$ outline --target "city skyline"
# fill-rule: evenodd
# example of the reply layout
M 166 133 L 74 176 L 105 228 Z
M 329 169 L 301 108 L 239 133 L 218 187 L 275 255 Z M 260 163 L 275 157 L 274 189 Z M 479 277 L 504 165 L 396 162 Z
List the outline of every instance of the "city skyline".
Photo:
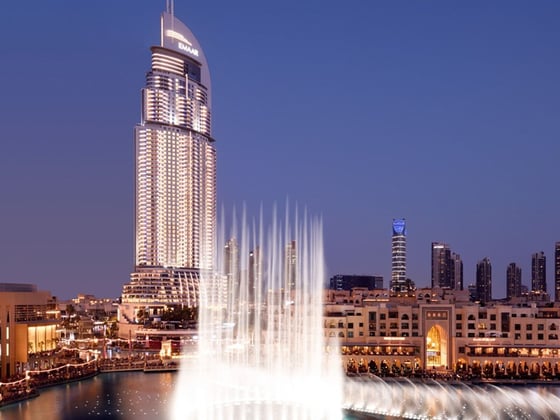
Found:
M 547 291 L 553 291 L 554 243 L 560 240 L 559 199 L 555 194 L 555 159 L 560 153 L 554 119 L 558 112 L 560 59 L 554 53 L 560 37 L 555 29 L 560 5 L 544 1 L 538 9 L 516 2 L 488 5 L 481 1 L 454 7 L 441 2 L 426 5 L 356 4 L 342 10 L 336 2 L 279 4 L 272 14 L 259 3 L 230 4 L 218 1 L 195 6 L 176 1 L 175 10 L 204 45 L 217 95 L 213 98 L 214 134 L 220 141 L 218 156 L 218 204 L 228 211 L 245 203 L 254 215 L 263 201 L 266 213 L 275 201 L 282 207 L 286 198 L 324 216 L 327 277 L 337 274 L 381 274 L 389 284 L 391 269 L 391 219 L 403 216 L 407 221 L 407 275 L 420 287 L 431 284 L 430 243 L 449 242 L 464 262 L 464 286 L 474 283 L 476 262 L 488 255 L 493 265 L 493 298 L 505 297 L 507 264 L 515 262 L 525 274 L 524 283 L 528 284 L 532 254 L 543 250 L 547 260 Z M 75 4 L 56 1 L 4 5 L 0 49 L 8 65 L 0 73 L 7 82 L 0 104 L 4 151 L 0 163 L 6 186 L 0 210 L 3 236 L 0 240 L 5 282 L 31 282 L 63 299 L 82 293 L 117 297 L 133 268 L 133 161 L 130 129 L 139 119 L 138 90 L 142 88 L 149 48 L 159 36 L 158 19 L 165 2 Z

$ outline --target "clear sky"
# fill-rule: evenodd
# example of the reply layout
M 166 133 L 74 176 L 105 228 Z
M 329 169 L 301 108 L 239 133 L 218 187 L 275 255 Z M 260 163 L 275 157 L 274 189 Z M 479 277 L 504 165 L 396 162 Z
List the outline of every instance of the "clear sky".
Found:
M 560 1 L 376 1 L 286 0 L 281 2 L 208 0 L 201 2 L 176 0 L 175 14 L 192 29 L 209 59 L 213 88 L 213 135 L 217 139 L 219 204 L 228 210 L 245 202 L 254 213 L 262 201 L 266 209 L 276 201 L 283 207 L 286 197 L 323 216 L 328 274 L 383 274 L 386 286 L 390 278 L 391 221 L 395 216 L 408 219 L 408 274 L 420 287 L 430 283 L 430 242 L 443 241 L 463 257 L 466 284 L 474 281 L 476 262 L 488 255 L 493 265 L 494 297 L 504 297 L 506 264 L 515 261 L 523 267 L 523 283 L 530 284 L 530 254 L 543 250 L 548 258 L 548 289 L 553 291 L 553 243 L 560 240 L 559 160 L 560 156 Z M 0 282 L 32 282 L 64 299 L 83 293 L 117 297 L 133 266 L 133 127 L 140 119 L 140 93 L 150 62 L 149 46 L 159 43 L 159 16 L 165 5 L 165 0 L 92 1 L 4 1 L 0 7 Z

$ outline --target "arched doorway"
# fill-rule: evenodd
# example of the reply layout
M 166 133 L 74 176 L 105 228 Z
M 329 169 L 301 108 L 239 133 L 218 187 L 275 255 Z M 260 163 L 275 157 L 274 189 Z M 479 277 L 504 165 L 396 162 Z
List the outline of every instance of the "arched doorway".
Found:
M 447 341 L 447 337 L 442 327 L 438 325 L 434 325 L 429 329 L 426 339 L 426 358 L 427 368 L 434 368 L 447 367 L 448 363 L 447 362 L 448 359 L 447 354 L 448 348 Z

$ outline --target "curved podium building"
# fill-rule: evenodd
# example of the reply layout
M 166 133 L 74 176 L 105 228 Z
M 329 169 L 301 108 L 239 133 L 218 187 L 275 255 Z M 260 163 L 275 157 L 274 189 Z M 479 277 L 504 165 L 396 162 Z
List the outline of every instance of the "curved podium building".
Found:
M 161 45 L 152 47 L 151 67 L 146 76 L 146 84 L 142 91 L 142 106 L 141 121 L 135 128 L 135 269 L 128 284 L 124 284 L 119 322 L 124 323 L 137 323 L 140 309 L 143 315 L 156 316 L 170 305 L 197 306 L 199 274 L 201 270 L 212 270 L 216 217 L 216 152 L 211 132 L 211 83 L 206 59 L 198 41 L 186 26 L 167 11 L 161 17 Z

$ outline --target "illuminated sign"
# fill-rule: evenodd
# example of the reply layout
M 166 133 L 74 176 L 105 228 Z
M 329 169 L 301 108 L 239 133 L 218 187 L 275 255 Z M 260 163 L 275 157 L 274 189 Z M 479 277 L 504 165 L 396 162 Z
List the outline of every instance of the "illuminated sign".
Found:
M 404 234 L 405 230 L 405 220 L 403 219 L 394 219 L 393 222 L 393 232 L 396 234 L 400 234 L 398 235 Z
M 179 49 L 184 51 L 194 56 L 199 57 L 199 50 L 193 47 L 193 44 L 182 34 L 178 32 L 171 30 L 166 30 L 165 33 L 166 36 L 173 39 L 177 41 L 177 45 Z

